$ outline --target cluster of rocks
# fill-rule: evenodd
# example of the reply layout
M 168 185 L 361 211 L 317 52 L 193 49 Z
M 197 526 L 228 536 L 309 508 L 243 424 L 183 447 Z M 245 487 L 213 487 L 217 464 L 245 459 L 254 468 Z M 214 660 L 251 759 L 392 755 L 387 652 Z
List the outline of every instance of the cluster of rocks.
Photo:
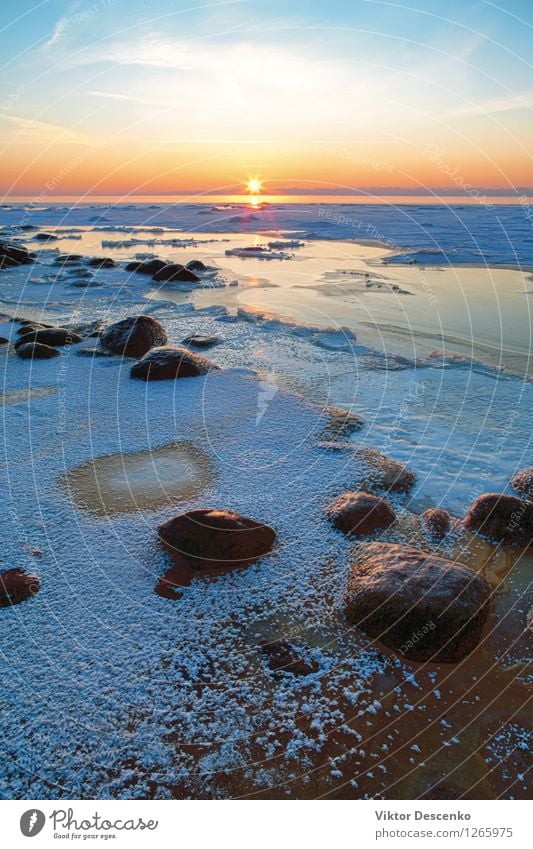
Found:
M 198 283 L 201 279 L 196 272 L 205 270 L 206 266 L 200 260 L 194 260 L 185 265 L 174 263 L 168 263 L 163 260 L 157 259 L 149 259 L 141 261 L 133 261 L 127 264 L 126 271 L 134 272 L 151 276 L 155 282 L 185 282 Z
M 16 243 L 0 241 L 0 270 L 34 262 L 35 257 L 23 246 Z

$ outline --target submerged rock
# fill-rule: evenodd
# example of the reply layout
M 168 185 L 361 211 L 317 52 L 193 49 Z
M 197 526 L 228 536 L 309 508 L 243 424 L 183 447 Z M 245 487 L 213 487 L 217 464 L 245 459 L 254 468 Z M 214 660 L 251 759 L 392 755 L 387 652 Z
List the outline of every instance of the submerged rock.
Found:
M 361 417 L 350 411 L 332 406 L 326 406 L 323 411 L 328 421 L 322 433 L 323 439 L 333 439 L 348 436 L 354 432 L 363 428 L 365 423 Z
M 354 459 L 367 471 L 360 483 L 368 486 L 395 492 L 408 492 L 414 484 L 416 479 L 414 474 L 402 463 L 386 456 L 377 450 L 349 442 L 324 441 L 318 443 L 318 447 L 326 450 L 351 452 Z
M 186 268 L 196 272 L 197 271 L 203 271 L 207 269 L 207 266 L 200 260 L 195 259 L 190 261 L 186 264 Z
M 490 493 L 481 496 L 475 500 L 466 517 L 464 523 L 467 528 L 505 545 L 525 548 L 533 546 L 533 502 L 523 500 L 515 496 L 496 493 Z
M 60 352 L 54 347 L 44 344 L 36 342 L 25 342 L 17 347 L 17 355 L 23 359 L 49 359 L 58 356 Z
M 451 523 L 451 518 L 449 513 L 445 510 L 441 508 L 429 508 L 422 514 L 421 521 L 424 528 L 433 536 L 438 539 L 444 538 L 450 529 Z
M 77 263 L 82 261 L 83 257 L 82 255 L 72 254 L 62 254 L 57 256 L 55 260 L 55 264 L 62 264 Z
M 378 530 L 383 530 L 390 526 L 395 520 L 395 513 L 388 503 L 382 498 L 363 492 L 346 492 L 335 499 L 326 509 L 326 514 L 336 528 L 348 535 L 362 536 Z
M 219 344 L 223 341 L 221 337 L 214 335 L 196 333 L 188 336 L 182 340 L 182 344 L 200 348 L 208 348 Z
M 168 338 L 165 328 L 158 320 L 150 316 L 141 315 L 124 319 L 107 327 L 101 335 L 100 340 L 102 346 L 117 354 L 132 357 L 139 357 L 144 355 L 152 348 L 166 344 Z
M 9 344 L 9 339 L 5 337 L 1 336 L 0 337 L 0 345 Z
M 20 603 L 38 592 L 40 587 L 40 582 L 37 576 L 25 573 L 21 568 L 14 568 L 0 572 L 0 607 L 8 607 Z
M 53 325 L 32 321 L 23 321 L 22 326 L 17 329 L 16 334 L 20 336 L 28 334 L 33 331 L 44 329 L 49 329 L 53 327 Z
M 17 350 L 23 345 L 29 343 L 38 343 L 43 345 L 56 346 L 65 346 L 78 343 L 82 341 L 82 337 L 74 331 L 67 328 L 45 328 L 31 331 L 21 336 L 14 345 Z
M 210 370 L 219 368 L 205 358 L 190 351 L 186 348 L 178 346 L 165 346 L 152 349 L 138 362 L 133 365 L 130 371 L 131 377 L 141 379 L 146 381 L 172 379 L 191 377 L 205 374 Z
M 184 281 L 182 282 L 199 282 L 201 278 L 191 270 L 185 266 L 178 264 L 168 264 L 158 270 L 153 276 L 153 280 L 157 282 Z
M 0 269 L 2 269 L 30 263 L 34 261 L 32 256 L 24 246 L 9 242 L 0 241 Z
M 117 267 L 117 263 L 111 258 L 107 257 L 97 258 L 99 257 L 94 257 L 89 260 L 88 265 L 92 267 L 99 268 L 113 268 Z
M 511 478 L 510 485 L 513 489 L 525 498 L 529 500 L 533 500 L 533 467 L 529 467 L 518 472 Z
M 230 570 L 248 566 L 272 550 L 276 537 L 275 531 L 269 526 L 227 510 L 198 509 L 188 512 L 162 523 L 158 529 L 160 542 L 173 558 L 175 564 L 158 583 L 156 590 L 158 594 L 169 597 L 175 597 L 175 587 L 188 585 L 193 578 L 203 575 L 215 575 Z
M 364 543 L 357 551 L 349 576 L 345 598 L 345 609 L 348 620 L 372 637 L 378 639 L 402 656 L 418 662 L 429 661 L 452 663 L 459 662 L 475 648 L 479 641 L 489 610 L 490 588 L 486 580 L 479 574 L 463 565 L 408 546 L 377 543 Z
M 317 672 L 319 667 L 316 661 L 306 661 L 300 654 L 296 645 L 285 640 L 278 640 L 271 642 L 263 640 L 260 646 L 260 650 L 267 658 L 268 666 L 272 671 L 289 673 L 295 675 L 306 676 Z

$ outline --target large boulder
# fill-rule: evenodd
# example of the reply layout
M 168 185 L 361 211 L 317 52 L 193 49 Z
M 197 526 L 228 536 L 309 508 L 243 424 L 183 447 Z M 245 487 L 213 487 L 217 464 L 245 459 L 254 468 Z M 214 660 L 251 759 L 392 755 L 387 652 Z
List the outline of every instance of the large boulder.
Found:
M 24 246 L 9 242 L 0 241 L 0 269 L 12 267 L 33 262 L 33 258 L 26 248 Z
M 158 583 L 156 590 L 158 594 L 169 597 L 175 597 L 175 587 L 188 585 L 195 576 L 219 574 L 232 569 L 248 566 L 272 550 L 276 537 L 275 531 L 269 526 L 227 510 L 198 509 L 182 514 L 161 524 L 158 529 L 160 542 L 173 558 L 175 564 Z
M 51 346 L 65 346 L 78 343 L 82 341 L 82 337 L 74 331 L 67 328 L 46 328 L 44 329 L 31 330 L 20 336 L 14 346 L 17 350 L 23 345 L 30 343 L 36 343 Z
M 335 527 L 347 535 L 362 536 L 378 530 L 383 530 L 390 526 L 395 520 L 395 513 L 388 503 L 382 498 L 363 492 L 346 492 L 336 498 L 326 509 L 326 514 Z
M 533 501 L 533 467 L 529 467 L 517 472 L 511 479 L 510 484 L 513 489 L 526 499 Z
M 0 572 L 0 607 L 8 607 L 19 603 L 34 595 L 39 591 L 40 585 L 38 576 L 28 574 L 19 568 L 14 568 Z
M 472 505 L 465 519 L 464 523 L 467 528 L 483 535 L 494 541 L 513 547 L 527 548 L 533 545 L 533 502 L 527 501 L 511 495 L 495 493 L 489 493 L 478 497 Z
M 146 381 L 172 379 L 197 376 L 205 374 L 210 370 L 219 368 L 205 358 L 179 346 L 165 346 L 152 349 L 140 360 L 132 366 L 130 373 L 131 377 L 141 379 Z
M 141 315 L 124 319 L 107 327 L 100 337 L 101 345 L 114 353 L 130 357 L 141 357 L 154 347 L 165 345 L 168 340 L 166 330 L 158 320 L 150 316 Z
M 54 347 L 44 344 L 36 342 L 23 342 L 25 343 L 17 346 L 17 355 L 23 359 L 50 359 L 59 355 L 60 352 Z
M 153 275 L 153 280 L 157 282 L 168 282 L 172 281 L 191 282 L 199 282 L 200 280 L 199 276 L 193 271 L 185 266 L 178 264 L 167 264 Z
M 430 661 L 452 663 L 460 661 L 474 649 L 479 641 L 489 610 L 490 588 L 484 577 L 465 566 L 411 547 L 376 542 L 361 545 L 356 553 L 349 576 L 345 597 L 345 610 L 348 620 L 372 637 L 377 638 L 402 656 L 418 662 Z

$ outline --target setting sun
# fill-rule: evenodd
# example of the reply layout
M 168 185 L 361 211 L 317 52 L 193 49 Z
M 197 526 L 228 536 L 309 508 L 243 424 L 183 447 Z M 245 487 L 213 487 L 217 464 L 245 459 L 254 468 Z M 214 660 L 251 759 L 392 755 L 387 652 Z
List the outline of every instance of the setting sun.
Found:
M 256 178 L 253 178 L 247 181 L 247 188 L 248 192 L 253 193 L 259 193 L 262 189 L 262 184 L 260 180 Z

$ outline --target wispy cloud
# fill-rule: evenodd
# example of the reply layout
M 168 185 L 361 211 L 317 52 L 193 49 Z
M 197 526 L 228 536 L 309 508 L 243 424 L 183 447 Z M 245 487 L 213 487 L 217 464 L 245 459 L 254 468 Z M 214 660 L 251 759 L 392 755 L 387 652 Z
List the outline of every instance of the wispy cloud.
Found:
M 2 136 L 4 141 L 13 141 L 19 144 L 45 144 L 58 141 L 65 143 L 85 145 L 89 144 L 91 140 L 88 136 L 60 125 L 29 119 L 9 113 L 0 113 L 0 125 L 3 123 L 8 125 L 8 130 L 3 132 Z
M 449 114 L 459 115 L 476 114 L 495 114 L 520 110 L 529 110 L 533 108 L 533 91 L 527 91 L 497 98 L 487 99 L 475 104 L 466 105 L 454 110 Z

